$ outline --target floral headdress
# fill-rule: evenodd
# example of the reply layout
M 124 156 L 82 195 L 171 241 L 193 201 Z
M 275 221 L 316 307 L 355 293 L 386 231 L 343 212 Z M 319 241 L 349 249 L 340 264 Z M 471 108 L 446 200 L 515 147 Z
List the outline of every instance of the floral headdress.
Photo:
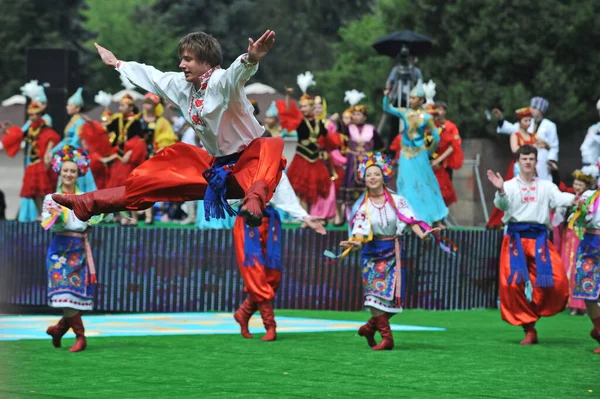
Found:
M 358 160 L 357 175 L 360 180 L 364 180 L 366 173 L 366 169 L 374 165 L 379 167 L 382 171 L 384 179 L 384 182 L 388 182 L 391 179 L 393 172 L 389 158 L 384 154 L 380 152 L 371 152 L 364 155 L 360 156 Z
M 55 173 L 59 174 L 62 167 L 65 162 L 72 162 L 76 163 L 79 171 L 79 175 L 86 175 L 89 165 L 89 161 L 88 154 L 80 148 L 76 148 L 70 145 L 66 145 L 57 152 L 54 156 L 52 160 L 52 167 Z

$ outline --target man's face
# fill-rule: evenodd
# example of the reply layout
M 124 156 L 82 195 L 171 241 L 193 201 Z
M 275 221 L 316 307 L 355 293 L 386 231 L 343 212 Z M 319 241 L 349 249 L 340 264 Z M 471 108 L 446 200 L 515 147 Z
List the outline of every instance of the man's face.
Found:
M 40 113 L 35 113 L 37 114 L 32 114 L 30 115 L 30 119 L 32 123 L 38 122 L 42 117 L 42 114 Z
M 179 68 L 184 72 L 185 76 L 185 80 L 188 82 L 193 82 L 199 80 L 197 79 L 213 67 L 205 62 L 198 61 L 195 57 L 193 53 L 188 50 L 184 50 L 180 60 Z
M 437 108 L 436 106 L 437 115 L 437 119 L 442 120 L 442 121 L 445 120 L 447 112 L 447 110 L 442 106 L 438 106 Z
M 123 102 L 120 102 L 119 105 L 119 112 L 120 112 L 125 115 L 129 114 L 131 111 L 131 105 L 127 103 Z
M 530 108 L 531 112 L 533 118 L 537 121 L 541 120 L 543 117 L 543 116 L 542 112 L 538 109 L 534 108 Z
M 314 108 L 313 104 L 309 103 L 304 103 L 300 104 L 300 109 L 301 111 L 305 117 L 312 117 L 314 114 Z
M 536 155 L 532 153 L 533 154 L 520 154 L 519 157 L 518 162 L 520 170 L 525 173 L 530 174 L 534 174 L 537 162 Z

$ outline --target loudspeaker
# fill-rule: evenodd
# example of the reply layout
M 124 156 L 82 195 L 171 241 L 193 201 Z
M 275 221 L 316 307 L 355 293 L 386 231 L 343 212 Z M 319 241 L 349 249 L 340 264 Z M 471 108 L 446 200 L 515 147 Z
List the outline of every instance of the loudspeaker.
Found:
M 39 84 L 43 84 L 47 83 L 51 86 L 45 88 L 45 92 L 48 99 L 48 107 L 47 112 L 53 119 L 53 128 L 62 135 L 65 126 L 68 121 L 68 116 L 65 109 L 67 100 L 71 94 L 73 94 L 80 84 L 80 78 L 78 60 L 78 54 L 75 50 L 65 49 L 52 49 L 37 48 L 26 50 L 26 81 L 37 80 Z

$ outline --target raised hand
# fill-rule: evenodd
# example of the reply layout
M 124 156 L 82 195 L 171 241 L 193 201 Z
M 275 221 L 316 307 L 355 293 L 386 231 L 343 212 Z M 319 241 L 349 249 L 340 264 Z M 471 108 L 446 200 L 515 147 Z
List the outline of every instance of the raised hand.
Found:
M 504 119 L 502 111 L 499 110 L 501 109 L 495 108 L 491 110 L 492 115 L 496 118 L 499 119 Z
M 268 53 L 273 46 L 275 42 L 275 31 L 267 30 L 260 38 L 255 41 L 251 38 L 248 39 L 248 61 L 251 63 L 256 63 Z
M 116 67 L 118 61 L 117 59 L 112 52 L 96 43 L 94 43 L 103 62 L 107 65 L 112 67 Z
M 499 173 L 488 170 L 487 173 L 488 180 L 494 185 L 498 191 L 503 192 L 503 185 L 504 181 L 502 177 Z

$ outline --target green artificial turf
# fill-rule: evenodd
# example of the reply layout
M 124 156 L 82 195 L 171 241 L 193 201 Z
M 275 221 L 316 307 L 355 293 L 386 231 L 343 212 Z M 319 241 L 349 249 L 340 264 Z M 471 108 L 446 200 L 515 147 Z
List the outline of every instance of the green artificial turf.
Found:
M 237 335 L 91 338 L 86 351 L 74 354 L 67 351 L 74 339 L 66 339 L 62 349 L 54 349 L 49 340 L 0 341 L 1 398 L 316 398 L 600 398 L 600 356 L 590 352 L 598 346 L 589 336 L 591 324 L 588 318 L 563 314 L 538 322 L 539 345 L 525 347 L 518 344 L 522 337 L 522 331 L 501 321 L 497 310 L 482 310 L 447 312 L 430 312 L 413 309 L 397 316 L 392 321 L 398 323 L 447 328 L 446 332 L 395 332 L 396 348 L 392 351 L 374 352 L 353 332 L 311 333 L 280 333 L 276 342 L 264 343 L 257 338 L 246 340 Z M 366 320 L 367 312 L 294 311 L 278 310 L 277 315 L 332 319 Z

